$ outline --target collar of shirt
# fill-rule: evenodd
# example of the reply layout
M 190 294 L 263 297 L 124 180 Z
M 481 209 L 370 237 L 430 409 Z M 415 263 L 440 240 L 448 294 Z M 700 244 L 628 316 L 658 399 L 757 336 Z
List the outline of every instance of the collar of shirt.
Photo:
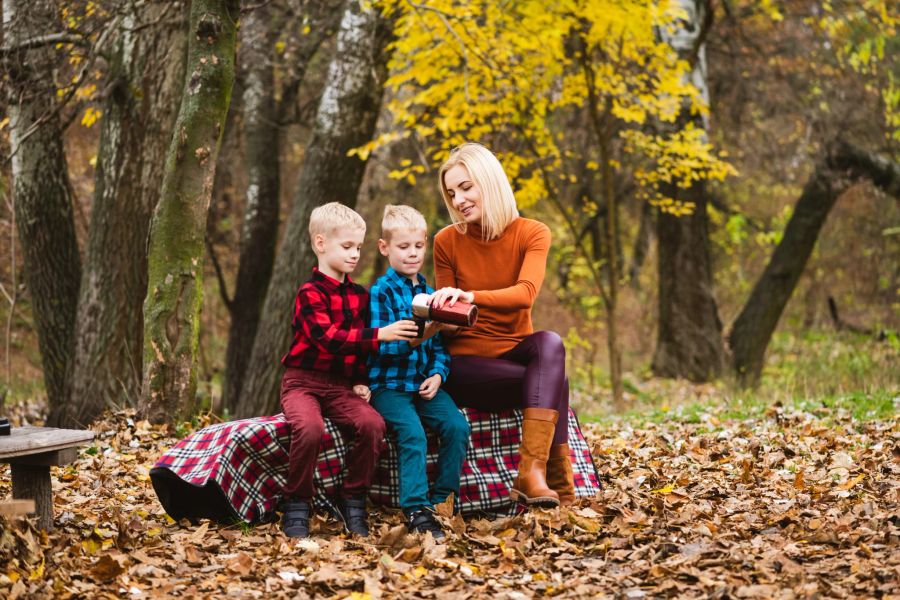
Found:
M 401 290 L 411 289 L 413 293 L 426 293 L 426 279 L 419 273 L 415 274 L 417 283 L 414 285 L 409 277 L 400 274 L 392 267 L 388 267 L 386 274 L 386 280 L 396 289 Z
M 339 288 L 351 286 L 354 284 L 349 274 L 345 274 L 345 278 L 343 282 L 341 282 L 322 272 L 317 267 L 313 267 L 312 280 L 323 283 L 336 289 L 341 289 Z

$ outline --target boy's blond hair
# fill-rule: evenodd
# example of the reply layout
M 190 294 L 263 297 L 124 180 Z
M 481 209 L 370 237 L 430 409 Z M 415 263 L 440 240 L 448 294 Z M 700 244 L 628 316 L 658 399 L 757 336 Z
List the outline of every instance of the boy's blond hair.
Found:
M 359 214 L 352 209 L 338 202 L 331 202 L 315 208 L 310 215 L 309 228 L 310 240 L 314 247 L 315 235 L 322 235 L 326 237 L 345 229 L 366 230 L 366 223 Z
M 390 241 L 391 235 L 395 232 L 400 230 L 427 231 L 427 225 L 424 216 L 417 210 L 411 206 L 403 205 L 392 205 L 388 204 L 384 210 L 382 224 L 382 231 L 381 238 L 386 241 Z
M 519 215 L 512 188 L 500 162 L 490 150 L 481 144 L 470 142 L 461 145 L 453 149 L 439 171 L 439 180 L 440 190 L 454 226 L 463 234 L 466 230 L 466 223 L 463 215 L 455 209 L 444 180 L 446 172 L 455 166 L 462 165 L 481 192 L 482 202 L 482 233 L 484 240 L 496 239 Z

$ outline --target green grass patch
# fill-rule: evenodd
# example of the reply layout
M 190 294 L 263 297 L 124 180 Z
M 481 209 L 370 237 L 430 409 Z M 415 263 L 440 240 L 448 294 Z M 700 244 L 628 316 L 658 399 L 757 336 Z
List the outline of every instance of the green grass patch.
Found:
M 714 421 L 758 419 L 771 407 L 780 406 L 787 410 L 802 410 L 826 421 L 836 417 L 849 417 L 860 422 L 894 418 L 900 409 L 900 352 L 890 340 L 877 341 L 868 336 L 826 330 L 805 332 L 801 335 L 780 332 L 772 339 L 760 385 L 755 389 L 742 389 L 732 380 L 723 380 L 702 385 L 648 377 L 640 380 L 630 373 L 625 380 L 627 410 L 617 413 L 611 409 L 609 385 L 590 388 L 574 377 L 572 403 L 583 421 L 605 423 L 626 421 L 630 424 L 676 422 L 698 424 L 710 421 L 715 429 Z M 595 379 L 608 384 L 605 374 Z

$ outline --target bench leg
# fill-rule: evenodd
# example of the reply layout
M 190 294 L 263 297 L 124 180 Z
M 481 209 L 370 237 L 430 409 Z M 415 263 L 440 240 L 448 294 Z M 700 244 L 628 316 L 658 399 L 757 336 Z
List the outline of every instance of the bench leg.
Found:
M 39 527 L 48 531 L 53 529 L 53 511 L 50 466 L 34 465 L 11 464 L 12 486 L 12 495 L 14 499 L 33 499 L 35 503 L 35 511 L 39 518 L 38 523 Z

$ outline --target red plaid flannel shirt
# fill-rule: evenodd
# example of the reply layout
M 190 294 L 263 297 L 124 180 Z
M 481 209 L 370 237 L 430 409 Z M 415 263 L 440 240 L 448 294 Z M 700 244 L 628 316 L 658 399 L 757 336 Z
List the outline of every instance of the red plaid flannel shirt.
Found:
M 292 324 L 294 333 L 292 345 L 289 351 L 281 360 L 285 366 L 343 375 L 355 383 L 366 382 L 366 356 L 378 349 L 377 328 L 367 328 L 369 295 L 365 288 L 353 282 L 348 275 L 343 283 L 338 281 L 314 268 L 312 278 L 300 287 L 296 298 Z

